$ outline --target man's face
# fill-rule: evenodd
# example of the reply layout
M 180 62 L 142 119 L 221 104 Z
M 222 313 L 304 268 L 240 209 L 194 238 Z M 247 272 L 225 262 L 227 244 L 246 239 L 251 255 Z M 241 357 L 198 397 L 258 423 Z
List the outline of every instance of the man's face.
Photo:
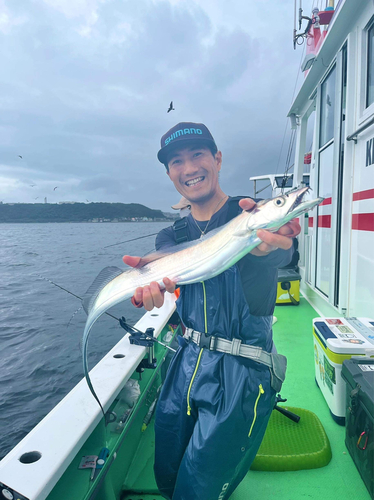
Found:
M 199 202 L 211 199 L 217 192 L 219 188 L 218 175 L 221 168 L 222 156 L 219 150 L 214 157 L 209 147 L 194 145 L 193 146 L 179 149 L 172 153 L 168 159 L 169 176 L 178 192 L 192 202 L 196 201 Z

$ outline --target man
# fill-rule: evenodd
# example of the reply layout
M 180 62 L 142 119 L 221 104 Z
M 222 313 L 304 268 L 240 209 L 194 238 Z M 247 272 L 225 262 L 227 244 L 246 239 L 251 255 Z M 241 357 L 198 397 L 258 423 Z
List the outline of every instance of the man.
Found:
M 292 256 L 292 238 L 300 232 L 299 224 L 293 221 L 284 226 L 275 235 L 264 230 L 257 232 L 263 243 L 225 272 L 206 282 L 183 286 L 177 304 L 178 312 L 186 329 L 185 337 L 179 339 L 180 346 L 171 363 L 158 402 L 155 420 L 155 476 L 160 491 L 165 498 L 176 500 L 220 500 L 228 498 L 246 474 L 260 446 L 275 400 L 271 371 L 268 366 L 249 357 L 238 355 L 238 346 L 243 344 L 260 348 L 267 353 L 275 352 L 272 339 L 272 317 L 276 298 L 277 268 L 288 264 Z M 222 155 L 207 127 L 201 123 L 178 123 L 162 137 L 158 160 L 165 165 L 167 174 L 180 194 L 190 202 L 191 212 L 186 218 L 187 226 L 177 231 L 172 227 L 161 230 L 156 239 L 156 250 L 169 247 L 184 239 L 193 240 L 222 225 L 242 211 L 254 209 L 255 201 L 248 198 L 239 200 L 225 195 L 219 184 Z M 155 282 L 146 287 L 137 289 L 131 302 L 138 307 L 143 306 L 148 310 L 163 305 L 165 290 L 172 293 L 176 285 L 165 276 L 163 289 Z M 217 338 L 228 340 L 230 353 L 216 351 L 213 344 Z M 140 257 L 124 256 L 123 261 L 130 266 L 137 266 Z

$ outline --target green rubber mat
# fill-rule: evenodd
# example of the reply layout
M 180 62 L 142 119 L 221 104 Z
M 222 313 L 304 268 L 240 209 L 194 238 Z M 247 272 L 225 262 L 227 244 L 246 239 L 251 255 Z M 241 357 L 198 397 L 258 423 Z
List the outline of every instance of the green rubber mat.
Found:
M 262 443 L 255 459 L 251 467 L 252 470 L 263 471 L 292 471 L 318 468 L 326 466 L 330 461 L 332 457 L 331 449 L 329 441 L 324 429 L 318 417 L 311 411 L 299 408 L 291 407 L 287 407 L 288 410 L 300 416 L 300 420 L 297 424 L 277 411 L 273 411 Z

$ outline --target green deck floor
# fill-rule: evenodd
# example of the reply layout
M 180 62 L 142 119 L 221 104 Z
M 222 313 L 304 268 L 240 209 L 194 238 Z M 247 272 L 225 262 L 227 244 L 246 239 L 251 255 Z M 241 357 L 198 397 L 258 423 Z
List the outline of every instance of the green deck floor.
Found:
M 332 450 L 332 460 L 327 466 L 319 469 L 285 472 L 268 472 L 250 471 L 231 497 L 231 500 L 266 500 L 270 499 L 285 500 L 313 499 L 318 500 L 370 500 L 370 496 L 344 444 L 345 430 L 333 420 L 322 394 L 316 385 L 314 377 L 314 360 L 312 326 L 312 319 L 319 316 L 305 299 L 301 298 L 300 306 L 276 306 L 275 316 L 279 319 L 273 328 L 275 343 L 279 352 L 287 356 L 288 360 L 287 377 L 281 392 L 290 406 L 304 408 L 314 412 L 320 419 L 329 438 Z M 155 484 L 152 470 L 154 438 L 151 425 L 144 435 L 144 440 L 140 445 L 134 461 L 137 465 L 130 470 L 127 483 L 133 484 L 135 491 L 142 492 L 143 495 L 130 495 L 123 498 L 133 500 L 154 498 L 160 500 L 162 496 L 145 494 L 155 492 Z

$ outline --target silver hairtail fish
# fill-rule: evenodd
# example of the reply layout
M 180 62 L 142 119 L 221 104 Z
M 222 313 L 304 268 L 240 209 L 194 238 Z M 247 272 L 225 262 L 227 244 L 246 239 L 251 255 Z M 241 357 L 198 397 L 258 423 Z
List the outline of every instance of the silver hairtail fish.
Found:
M 100 402 L 92 386 L 89 376 L 87 362 L 87 343 L 90 331 L 96 320 L 110 308 L 134 295 L 136 288 L 148 285 L 152 282 L 156 282 L 164 289 L 163 278 L 167 277 L 173 281 L 179 286 L 204 281 L 220 274 L 232 266 L 262 242 L 257 235 L 257 229 L 264 229 L 274 232 L 291 220 L 310 210 L 322 202 L 323 198 L 305 201 L 303 199 L 309 188 L 305 187 L 271 199 L 260 201 L 252 211 L 245 211 L 224 225 L 210 232 L 200 239 L 173 247 L 170 251 L 158 252 L 142 259 L 138 267 L 124 270 L 114 267 L 108 267 L 102 270 L 83 298 L 83 306 L 88 315 L 84 331 L 82 342 L 84 372 L 89 388 L 101 407 Z

